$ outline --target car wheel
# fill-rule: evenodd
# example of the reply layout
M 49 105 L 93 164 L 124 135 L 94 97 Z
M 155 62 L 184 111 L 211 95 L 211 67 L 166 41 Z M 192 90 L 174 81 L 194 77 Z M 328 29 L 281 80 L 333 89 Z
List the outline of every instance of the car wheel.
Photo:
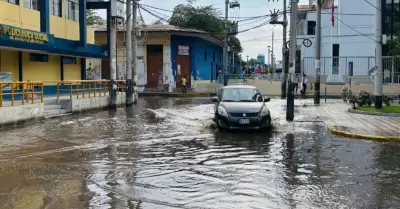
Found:
M 267 126 L 269 129 L 272 128 L 272 122 L 271 115 L 268 115 L 267 120 Z

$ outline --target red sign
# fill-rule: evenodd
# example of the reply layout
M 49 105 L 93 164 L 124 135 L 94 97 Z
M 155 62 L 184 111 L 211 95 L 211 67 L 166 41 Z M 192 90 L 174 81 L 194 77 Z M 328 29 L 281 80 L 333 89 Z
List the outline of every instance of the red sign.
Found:
M 189 55 L 189 46 L 178 45 L 178 55 Z

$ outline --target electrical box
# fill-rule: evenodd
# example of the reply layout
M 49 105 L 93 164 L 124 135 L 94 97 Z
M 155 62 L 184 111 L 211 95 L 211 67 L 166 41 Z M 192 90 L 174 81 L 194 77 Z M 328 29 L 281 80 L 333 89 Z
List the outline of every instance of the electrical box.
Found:
M 349 76 L 353 76 L 353 62 L 349 62 L 348 65 L 348 72 Z
M 110 7 L 110 12 L 112 17 L 116 17 L 118 18 L 125 19 L 126 15 L 126 10 L 125 1 L 117 0 L 110 0 L 111 8 Z
M 236 23 L 234 23 L 230 25 L 230 28 L 229 33 L 232 34 L 236 34 L 234 35 L 238 34 L 238 24 Z

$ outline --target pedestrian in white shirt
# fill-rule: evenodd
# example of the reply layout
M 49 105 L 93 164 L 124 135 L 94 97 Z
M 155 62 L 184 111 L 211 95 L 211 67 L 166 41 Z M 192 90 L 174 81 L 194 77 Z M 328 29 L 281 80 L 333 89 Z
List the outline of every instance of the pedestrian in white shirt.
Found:
M 303 95 L 304 97 L 306 95 L 306 91 L 308 82 L 308 79 L 307 79 L 305 74 L 303 74 L 302 83 L 302 91 L 301 92 Z

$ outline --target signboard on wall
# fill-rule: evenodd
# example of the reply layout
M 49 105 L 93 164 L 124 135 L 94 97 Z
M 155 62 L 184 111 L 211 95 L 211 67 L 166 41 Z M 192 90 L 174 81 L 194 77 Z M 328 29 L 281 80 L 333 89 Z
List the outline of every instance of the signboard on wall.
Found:
M 189 46 L 179 45 L 178 46 L 178 52 L 177 54 L 179 55 L 183 55 L 188 56 L 189 54 L 189 48 L 190 50 Z
M 4 39 L 21 41 L 30 43 L 43 44 L 49 41 L 49 36 L 45 33 L 38 32 L 25 29 L 6 25 L 0 24 L 0 38 Z
M 0 72 L 0 81 L 3 82 L 12 82 L 12 73 L 10 72 Z M 1 86 L 2 90 L 11 90 L 11 84 L 2 84 Z

